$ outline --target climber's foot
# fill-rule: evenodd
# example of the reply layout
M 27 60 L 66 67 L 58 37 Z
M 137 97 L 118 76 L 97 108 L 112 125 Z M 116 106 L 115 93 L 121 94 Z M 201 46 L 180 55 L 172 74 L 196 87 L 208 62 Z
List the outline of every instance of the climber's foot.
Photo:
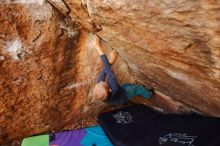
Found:
M 155 91 L 152 87 L 151 89 L 147 89 L 150 91 L 151 95 L 152 98 L 155 94 Z
M 112 51 L 110 55 L 110 59 L 109 62 L 110 64 L 114 64 L 115 60 L 116 62 L 117 56 L 117 52 L 116 51 Z
M 144 85 L 141 86 L 143 87 L 150 92 L 150 98 L 154 96 L 155 95 L 155 91 L 154 88 L 150 87 L 145 88 L 147 87 Z

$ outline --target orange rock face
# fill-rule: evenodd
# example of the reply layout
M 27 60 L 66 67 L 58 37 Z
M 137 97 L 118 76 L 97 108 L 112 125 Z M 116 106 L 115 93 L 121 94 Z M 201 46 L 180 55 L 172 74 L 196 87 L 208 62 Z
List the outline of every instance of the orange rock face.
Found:
M 47 0 L 51 3 L 45 2 L 41 5 L 37 4 L 0 4 L 0 130 L 0 144 L 10 140 L 53 130 L 60 130 L 70 124 L 91 114 L 100 112 L 106 105 L 92 100 L 91 91 L 101 67 L 101 63 L 95 50 L 92 45 L 94 31 L 103 39 L 102 44 L 106 49 L 108 55 L 112 47 L 120 54 L 113 68 L 120 83 L 129 82 L 137 82 L 156 89 L 156 94 L 153 99 L 146 101 L 137 97 L 134 101 L 144 103 L 162 112 L 173 112 L 180 113 L 193 111 L 210 116 L 220 116 L 220 97 L 219 93 L 220 87 L 220 34 L 219 30 L 220 20 L 220 2 L 213 0 L 205 0 L 191 1 L 183 0 L 179 1 L 171 0 L 145 0 L 135 1 L 117 0 L 108 1 L 94 0 L 79 0 L 75 1 L 69 0 Z
M 52 8 L 49 3 L 42 5 L 23 5 L 19 4 L 9 5 L 0 4 L 0 55 L 2 59 L 0 61 L 0 106 L 0 143 L 19 137 L 41 132 L 57 127 L 69 121 L 63 117 L 75 115 L 72 111 L 74 98 L 74 92 L 72 91 L 61 95 L 61 93 L 64 87 L 74 81 L 74 59 L 79 33 L 75 26 L 75 24 L 61 17 Z

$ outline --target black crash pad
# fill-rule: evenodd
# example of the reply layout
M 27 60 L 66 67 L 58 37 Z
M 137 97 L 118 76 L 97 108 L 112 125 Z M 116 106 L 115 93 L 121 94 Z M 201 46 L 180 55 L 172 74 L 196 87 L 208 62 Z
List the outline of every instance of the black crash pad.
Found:
M 203 117 L 196 115 L 173 115 L 175 114 L 167 115 L 157 113 L 151 110 L 147 107 L 143 105 L 133 105 L 122 109 L 100 114 L 98 119 L 100 124 L 113 144 L 116 146 L 220 146 L 220 118 L 213 118 Z

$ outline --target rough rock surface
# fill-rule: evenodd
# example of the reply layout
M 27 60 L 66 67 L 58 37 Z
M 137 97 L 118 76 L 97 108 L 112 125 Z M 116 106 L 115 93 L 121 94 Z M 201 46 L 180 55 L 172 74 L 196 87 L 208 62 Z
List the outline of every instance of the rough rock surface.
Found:
M 74 112 L 71 112 L 72 104 L 74 100 L 73 96 L 74 92 L 69 92 L 69 96 L 62 96 L 60 93 L 65 85 L 74 81 L 71 77 L 74 76 L 74 52 L 77 45 L 78 30 L 74 30 L 74 24 L 69 23 L 70 26 L 53 10 L 50 4 L 47 3 L 43 5 L 23 5 L 19 4 L 9 5 L 0 4 L 0 56 L 5 59 L 0 60 L 0 98 L 1 96 L 0 105 L 0 143 L 9 141 L 8 140 L 31 134 L 38 133 L 63 125 L 67 122 L 66 115 L 73 116 Z M 67 32 L 68 27 L 72 30 Z
M 96 32 L 104 41 L 102 42 L 109 54 L 112 46 L 120 55 L 113 67 L 120 82 L 137 82 L 156 89 L 156 94 L 153 99 L 145 101 L 137 97 L 134 102 L 143 102 L 162 112 L 173 112 L 180 113 L 193 111 L 210 116 L 220 116 L 220 97 L 219 93 L 220 87 L 220 33 L 218 28 L 220 24 L 220 2 L 215 0 L 199 0 L 195 1 L 179 0 L 139 0 L 135 1 L 117 0 L 104 1 L 100 0 L 47 0 L 51 3 L 46 2 L 41 5 L 37 4 L 0 4 L 0 112 L 0 144 L 10 140 L 48 131 L 66 129 L 70 124 L 91 114 L 100 112 L 107 105 L 93 101 L 90 91 L 101 68 L 101 64 L 97 54 L 92 46 L 93 35 L 89 32 Z

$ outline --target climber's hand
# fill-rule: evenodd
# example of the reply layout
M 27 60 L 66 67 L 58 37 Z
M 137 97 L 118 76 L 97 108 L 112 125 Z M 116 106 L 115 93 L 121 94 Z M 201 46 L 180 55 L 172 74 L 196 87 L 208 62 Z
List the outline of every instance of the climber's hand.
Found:
M 94 46 L 97 50 L 99 54 L 99 55 L 103 55 L 104 53 L 103 49 L 100 44 L 100 38 L 97 36 L 95 36 L 95 39 L 93 43 Z
M 96 35 L 95 34 L 95 39 L 93 44 L 96 49 L 99 49 L 101 47 L 100 44 L 100 38 Z

